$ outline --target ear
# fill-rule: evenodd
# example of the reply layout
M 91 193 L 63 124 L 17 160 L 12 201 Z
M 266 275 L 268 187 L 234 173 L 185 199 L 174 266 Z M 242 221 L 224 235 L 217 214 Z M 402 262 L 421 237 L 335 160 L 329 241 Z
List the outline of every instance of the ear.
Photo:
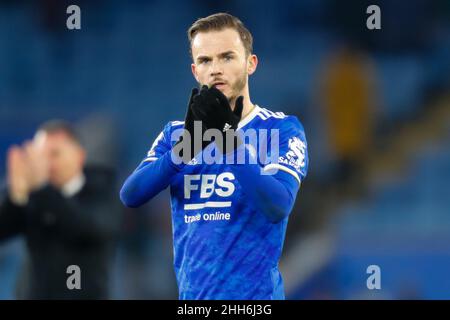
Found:
M 252 75 L 256 70 L 258 63 L 258 59 L 256 55 L 254 54 L 250 54 L 247 61 L 247 73 L 250 75 Z
M 197 82 L 198 83 L 200 83 L 196 70 L 196 66 L 193 62 L 191 65 L 191 70 L 193 75 Z

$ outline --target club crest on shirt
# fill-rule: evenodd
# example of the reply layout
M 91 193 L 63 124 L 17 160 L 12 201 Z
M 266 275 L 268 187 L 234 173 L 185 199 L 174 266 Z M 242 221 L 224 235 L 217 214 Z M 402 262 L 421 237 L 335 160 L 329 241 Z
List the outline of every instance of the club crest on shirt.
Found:
M 289 165 L 293 167 L 299 172 L 301 168 L 305 166 L 306 144 L 297 137 L 293 137 L 289 139 L 288 147 L 289 145 L 289 150 L 283 158 L 283 156 L 279 157 L 279 162 Z

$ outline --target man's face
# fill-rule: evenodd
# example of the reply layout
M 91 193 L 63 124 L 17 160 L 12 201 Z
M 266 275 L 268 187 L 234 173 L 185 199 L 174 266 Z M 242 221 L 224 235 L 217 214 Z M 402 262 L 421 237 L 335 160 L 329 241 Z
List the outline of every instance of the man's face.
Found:
M 233 100 L 242 94 L 247 85 L 248 75 L 254 72 L 256 66 L 254 54 L 247 57 L 244 46 L 237 31 L 230 28 L 219 31 L 200 32 L 196 34 L 192 42 L 192 52 L 194 63 L 191 65 L 194 76 L 200 85 L 214 86 L 222 92 L 229 100 Z
M 36 134 L 36 138 L 42 145 L 48 158 L 49 166 L 49 179 L 51 184 L 57 187 L 61 187 L 71 179 L 82 172 L 85 158 L 85 152 L 83 148 L 63 131 L 57 131 L 51 133 L 39 132 Z

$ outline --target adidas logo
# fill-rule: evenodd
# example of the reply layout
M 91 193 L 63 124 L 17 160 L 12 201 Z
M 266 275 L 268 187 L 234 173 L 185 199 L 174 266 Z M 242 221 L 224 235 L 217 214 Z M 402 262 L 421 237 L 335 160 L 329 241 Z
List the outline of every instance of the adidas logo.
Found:
M 223 132 L 227 131 L 228 130 L 233 126 L 229 125 L 231 124 L 225 123 L 223 130 Z
M 197 159 L 195 158 L 193 158 L 193 159 L 189 161 L 187 165 L 197 165 L 198 163 Z

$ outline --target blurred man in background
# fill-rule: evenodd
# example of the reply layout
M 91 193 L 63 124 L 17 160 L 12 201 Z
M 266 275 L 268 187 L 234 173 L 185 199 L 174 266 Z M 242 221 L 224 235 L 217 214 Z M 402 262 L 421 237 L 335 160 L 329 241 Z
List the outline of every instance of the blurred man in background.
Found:
M 119 231 L 121 211 L 117 204 L 113 170 L 105 168 L 85 168 L 86 154 L 74 129 L 67 123 L 55 120 L 46 123 L 40 127 L 32 141 L 25 142 L 23 146 L 13 146 L 9 148 L 7 158 L 7 188 L 0 203 L 0 242 L 19 234 L 25 235 L 30 260 L 25 277 L 28 281 L 22 281 L 26 288 L 24 298 L 35 299 L 102 299 L 108 297 L 109 272 L 115 245 L 115 239 Z M 73 273 L 69 267 L 74 265 L 79 267 L 79 287 L 74 288 L 68 285 L 68 279 Z

